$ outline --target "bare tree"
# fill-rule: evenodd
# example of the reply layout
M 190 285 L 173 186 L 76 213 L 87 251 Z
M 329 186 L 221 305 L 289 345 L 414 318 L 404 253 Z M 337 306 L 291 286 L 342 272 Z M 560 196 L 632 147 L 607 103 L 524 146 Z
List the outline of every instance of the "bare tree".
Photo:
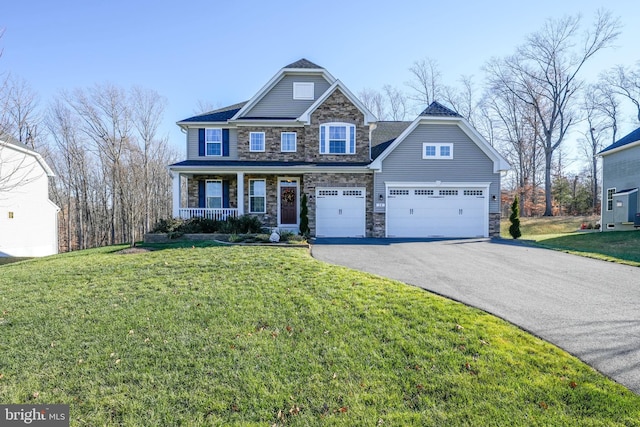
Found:
M 600 83 L 588 86 L 584 92 L 582 109 L 584 113 L 586 128 L 583 132 L 584 138 L 580 141 L 582 150 L 589 161 L 590 167 L 591 192 L 590 196 L 593 213 L 597 213 L 599 195 L 597 154 L 604 146 L 604 140 L 614 142 L 617 138 L 617 127 L 619 111 L 619 102 L 613 87 L 602 80 Z
M 401 121 L 405 120 L 408 108 L 407 103 L 407 98 L 405 94 L 396 88 L 388 84 L 383 87 L 383 91 L 385 95 L 388 102 L 389 108 L 389 119 L 395 121 Z
M 524 44 L 519 47 L 514 55 L 501 59 L 493 59 L 486 66 L 492 88 L 503 87 L 510 91 L 521 102 L 533 108 L 542 129 L 541 140 L 545 153 L 545 216 L 552 215 L 551 173 L 553 154 L 563 141 L 568 131 L 575 121 L 573 110 L 575 103 L 574 98 L 581 86 L 580 73 L 584 65 L 599 51 L 610 46 L 618 36 L 619 22 L 607 12 L 599 11 L 592 26 L 580 37 L 580 15 L 548 20 L 541 30 L 530 35 Z
M 11 77 L 5 81 L 5 87 L 6 93 L 4 99 L 4 126 L 5 132 L 13 137 L 19 142 L 28 146 L 32 149 L 36 149 L 36 143 L 38 136 L 38 130 L 41 120 L 37 112 L 38 102 L 38 96 L 24 79 Z
M 437 61 L 427 57 L 420 60 L 415 61 L 409 69 L 412 76 L 411 80 L 405 84 L 413 90 L 413 96 L 410 98 L 418 103 L 419 109 L 423 109 L 434 101 L 440 99 L 443 95 L 444 88 L 442 82 L 442 78 Z
M 358 97 L 369 111 L 370 111 L 380 120 L 387 120 L 385 101 L 383 96 L 380 92 L 373 89 L 366 88 L 359 91 L 357 95 Z
M 455 111 L 469 121 L 473 125 L 475 126 L 476 118 L 476 112 L 479 102 L 476 98 L 476 91 L 472 76 L 462 75 L 459 79 L 460 87 L 445 86 L 443 90 L 443 100 L 449 104 Z
M 636 69 L 627 68 L 621 65 L 617 66 L 602 76 L 602 80 L 607 84 L 610 85 L 615 93 L 624 97 L 634 105 L 636 110 L 636 117 L 639 123 L 640 121 L 640 62 L 639 62 Z

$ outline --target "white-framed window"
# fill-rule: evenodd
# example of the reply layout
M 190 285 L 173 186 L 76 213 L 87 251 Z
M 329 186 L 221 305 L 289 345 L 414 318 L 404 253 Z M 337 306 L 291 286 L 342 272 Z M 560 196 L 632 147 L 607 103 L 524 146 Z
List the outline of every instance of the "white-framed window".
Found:
M 425 159 L 453 159 L 453 143 L 423 143 L 422 158 Z
M 314 82 L 293 82 L 293 100 L 314 100 Z
M 255 152 L 265 152 L 265 132 L 250 132 L 250 151 Z
M 266 180 L 262 179 L 250 179 L 249 182 L 249 209 L 250 213 L 266 213 Z
M 320 126 L 320 154 L 355 154 L 355 125 L 346 123 L 328 123 Z
M 208 128 L 205 131 L 205 145 L 206 149 L 205 154 L 207 156 L 222 156 L 222 129 Z
M 206 196 L 206 208 L 214 209 L 218 209 L 223 207 L 223 188 L 221 180 L 207 180 L 205 188 Z
M 297 132 L 281 132 L 281 152 L 296 152 L 297 138 Z
M 609 211 L 613 210 L 613 196 L 616 192 L 616 188 L 608 188 L 607 191 L 607 211 Z

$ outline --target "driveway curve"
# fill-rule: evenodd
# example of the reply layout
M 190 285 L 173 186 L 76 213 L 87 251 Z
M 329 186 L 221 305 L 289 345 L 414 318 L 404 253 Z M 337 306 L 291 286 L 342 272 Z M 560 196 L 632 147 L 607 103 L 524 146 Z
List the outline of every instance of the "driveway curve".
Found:
M 370 239 L 333 239 L 325 238 L 316 240 L 312 247 L 312 256 L 322 261 L 380 275 L 410 284 L 481 309 L 504 319 L 564 349 L 604 374 L 640 395 L 640 268 L 611 263 L 528 246 L 499 239 L 422 240 Z

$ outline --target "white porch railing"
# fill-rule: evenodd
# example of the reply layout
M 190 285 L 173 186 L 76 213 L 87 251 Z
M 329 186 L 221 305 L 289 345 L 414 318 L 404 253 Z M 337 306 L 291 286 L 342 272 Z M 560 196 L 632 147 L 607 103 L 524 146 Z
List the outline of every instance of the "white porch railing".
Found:
M 218 209 L 204 208 L 179 208 L 179 217 L 183 219 L 189 219 L 197 217 L 221 221 L 225 220 L 229 217 L 237 217 L 237 209 L 225 208 Z

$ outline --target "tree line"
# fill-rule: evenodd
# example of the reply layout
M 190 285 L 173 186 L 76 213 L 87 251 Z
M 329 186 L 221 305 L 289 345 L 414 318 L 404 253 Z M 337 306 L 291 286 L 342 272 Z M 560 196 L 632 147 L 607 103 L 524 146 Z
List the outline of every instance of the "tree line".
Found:
M 428 57 L 415 61 L 409 68 L 410 79 L 403 90 L 387 84 L 381 90 L 363 89 L 357 95 L 380 120 L 408 120 L 435 100 L 447 105 L 469 121 L 512 164 L 512 171 L 504 181 L 511 192 L 519 196 L 521 214 L 527 215 L 581 214 L 598 212 L 599 201 L 598 164 L 594 154 L 617 139 L 625 104 L 633 107 L 640 123 L 640 66 L 618 65 L 601 73 L 597 81 L 588 83 L 582 78 L 585 66 L 602 50 L 611 47 L 619 35 L 620 22 L 608 12 L 600 10 L 592 23 L 585 24 L 579 15 L 547 20 L 541 29 L 529 35 L 509 56 L 488 59 L 484 66 L 484 80 L 478 85 L 470 75 L 462 75 L 455 86 L 445 85 L 437 60 Z M 167 102 L 156 90 L 139 87 L 127 89 L 110 84 L 102 84 L 60 92 L 46 105 L 41 105 L 38 96 L 24 80 L 6 73 L 0 75 L 0 139 L 22 143 L 43 154 L 57 175 L 51 182 L 51 198 L 61 208 L 60 225 L 61 250 L 71 250 L 136 241 L 158 221 L 171 216 L 171 180 L 165 166 L 177 160 L 177 154 L 170 148 L 167 137 L 159 134 Z M 566 142 L 571 132 L 580 134 L 578 148 L 584 157 L 584 168 L 577 174 L 567 174 Z
M 168 137 L 158 134 L 167 101 L 154 90 L 136 87 L 127 90 L 110 84 L 97 85 L 87 88 L 61 92 L 51 100 L 49 104 L 41 108 L 37 95 L 24 80 L 6 75 L 0 87 L 0 139 L 23 144 L 43 155 L 57 176 L 50 183 L 50 197 L 61 209 L 59 220 L 59 238 L 61 251 L 67 251 L 137 241 L 160 219 L 171 217 L 171 180 L 166 166 L 177 160 L 177 154 L 169 147 Z M 0 187 L 0 192 L 10 190 Z
M 437 60 L 428 57 L 415 61 L 409 69 L 410 75 L 406 92 L 385 84 L 382 90 L 364 89 L 358 93 L 364 104 L 383 120 L 407 120 L 433 101 L 447 105 L 469 121 L 511 164 L 512 170 L 505 181 L 511 193 L 519 195 L 521 214 L 526 215 L 582 214 L 599 213 L 600 196 L 598 163 L 595 155 L 602 149 L 619 138 L 618 127 L 624 121 L 623 106 L 634 108 L 640 123 L 640 63 L 633 66 L 618 65 L 602 71 L 596 82 L 588 82 L 583 79 L 585 68 L 603 50 L 612 47 L 620 33 L 621 24 L 609 11 L 597 11 L 592 23 L 585 23 L 580 15 L 548 19 L 539 30 L 531 34 L 509 55 L 489 59 L 483 66 L 484 80 L 478 85 L 470 75 L 461 75 L 455 86 L 445 85 Z M 567 151 L 569 135 L 578 135 L 573 148 L 583 159 L 582 169 L 576 174 L 568 173 Z

